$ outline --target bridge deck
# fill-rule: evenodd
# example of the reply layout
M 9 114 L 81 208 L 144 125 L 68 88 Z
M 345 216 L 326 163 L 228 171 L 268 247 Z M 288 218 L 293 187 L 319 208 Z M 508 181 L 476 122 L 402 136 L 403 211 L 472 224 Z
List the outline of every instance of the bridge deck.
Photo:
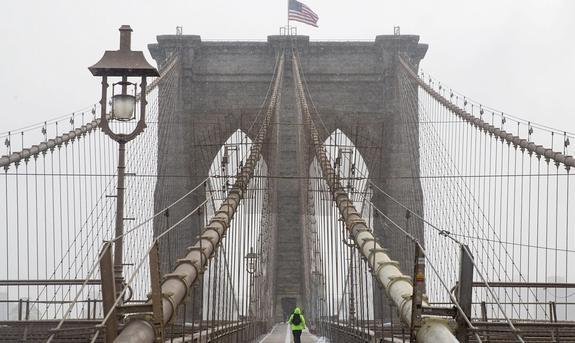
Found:
M 256 342 L 261 343 L 288 343 L 293 342 L 292 334 L 287 324 L 278 324 L 272 328 L 271 332 Z M 302 333 L 302 343 L 327 342 L 322 340 L 311 334 L 306 330 Z

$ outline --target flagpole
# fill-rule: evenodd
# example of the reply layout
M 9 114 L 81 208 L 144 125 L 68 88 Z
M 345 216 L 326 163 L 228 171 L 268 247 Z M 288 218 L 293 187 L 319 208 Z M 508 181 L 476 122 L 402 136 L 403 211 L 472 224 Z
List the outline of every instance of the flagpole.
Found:
M 287 15 L 287 30 L 289 36 L 290 33 L 290 28 L 289 11 L 289 4 L 290 0 L 287 0 L 287 10 L 288 8 Z

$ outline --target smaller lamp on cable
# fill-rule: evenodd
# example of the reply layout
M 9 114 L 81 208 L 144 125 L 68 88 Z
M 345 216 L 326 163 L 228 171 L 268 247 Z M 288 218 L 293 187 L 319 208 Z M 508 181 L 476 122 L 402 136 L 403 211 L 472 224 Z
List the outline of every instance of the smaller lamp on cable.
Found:
M 249 253 L 245 256 L 246 262 L 246 271 L 250 274 L 254 274 L 257 270 L 257 264 L 258 254 L 254 253 L 253 251 L 253 247 L 251 247 Z

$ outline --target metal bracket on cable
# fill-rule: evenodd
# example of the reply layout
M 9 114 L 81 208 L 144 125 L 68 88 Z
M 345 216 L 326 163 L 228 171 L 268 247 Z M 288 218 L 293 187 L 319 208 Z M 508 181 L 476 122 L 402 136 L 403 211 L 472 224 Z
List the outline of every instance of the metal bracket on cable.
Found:
M 100 272 L 102 283 L 102 303 L 105 316 L 106 314 L 111 313 L 106 322 L 102 323 L 106 328 L 105 332 L 106 342 L 112 342 L 117 337 L 118 331 L 118 315 L 115 307 L 114 309 L 116 291 L 115 287 L 113 266 L 112 247 L 112 242 L 106 242 L 100 254 Z
M 416 342 L 416 334 L 422 324 L 423 304 L 423 295 L 425 292 L 425 258 L 422 252 L 419 244 L 415 243 L 415 256 L 413 278 L 413 292 L 411 298 L 412 302 L 411 313 L 410 342 Z
M 149 254 L 150 276 L 151 286 L 152 290 L 150 298 L 152 302 L 153 320 L 152 320 L 156 333 L 156 342 L 164 342 L 163 308 L 163 302 L 162 300 L 163 296 L 161 288 L 160 256 L 159 255 L 159 242 L 156 240 Z
M 468 318 L 471 318 L 473 290 L 473 281 L 474 265 L 473 257 L 467 245 L 461 245 L 460 252 L 460 263 L 459 280 L 456 291 L 456 296 L 463 313 L 455 312 L 457 326 L 456 331 L 456 336 L 461 342 L 466 343 L 469 341 L 469 330 L 470 328 L 467 322 Z
M 125 304 L 117 308 L 118 312 L 121 316 L 133 318 L 141 318 L 150 319 L 156 333 L 156 342 L 163 342 L 164 333 L 163 316 L 163 298 L 170 300 L 169 296 L 161 292 L 161 281 L 159 249 L 159 245 L 157 240 L 152 247 L 149 254 L 150 279 L 151 283 L 151 293 L 148 294 L 148 302 L 144 304 Z

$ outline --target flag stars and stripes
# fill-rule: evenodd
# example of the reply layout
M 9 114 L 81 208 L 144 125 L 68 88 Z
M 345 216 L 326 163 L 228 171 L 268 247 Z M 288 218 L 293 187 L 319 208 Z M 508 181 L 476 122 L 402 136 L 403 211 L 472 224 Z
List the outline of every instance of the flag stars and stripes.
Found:
M 317 23 L 320 17 L 308 7 L 304 4 L 296 0 L 289 0 L 289 6 L 288 19 L 291 20 L 300 22 L 316 27 L 318 27 Z

